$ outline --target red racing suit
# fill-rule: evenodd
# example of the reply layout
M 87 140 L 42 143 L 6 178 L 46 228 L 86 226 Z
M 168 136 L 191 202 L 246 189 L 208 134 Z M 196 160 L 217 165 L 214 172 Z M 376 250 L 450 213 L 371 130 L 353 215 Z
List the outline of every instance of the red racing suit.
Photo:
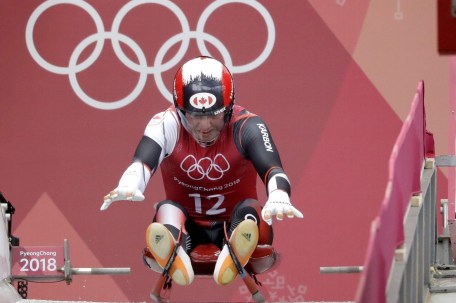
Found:
M 249 112 L 241 106 L 235 105 L 231 119 L 225 125 L 216 141 L 211 146 L 201 146 L 183 126 L 174 106 L 154 116 L 149 123 L 141 140 L 135 152 L 134 161 L 140 161 L 148 167 L 152 176 L 160 166 L 167 199 L 178 203 L 186 209 L 190 218 L 204 227 L 212 222 L 221 222 L 226 221 L 230 218 L 233 208 L 240 202 L 248 198 L 257 199 L 256 179 L 258 175 L 268 188 L 269 181 L 275 175 L 280 174 L 274 181 L 274 189 L 281 189 L 287 191 L 290 195 L 290 184 L 283 170 L 279 154 L 266 125 L 260 117 Z

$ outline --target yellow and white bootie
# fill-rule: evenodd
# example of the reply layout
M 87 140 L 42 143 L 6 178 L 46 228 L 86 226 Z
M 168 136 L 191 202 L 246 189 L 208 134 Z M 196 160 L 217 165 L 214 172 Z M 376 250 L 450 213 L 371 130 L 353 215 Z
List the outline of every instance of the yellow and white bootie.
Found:
M 259 234 L 257 223 L 248 219 L 241 222 L 234 230 L 229 240 L 232 248 L 241 265 L 245 266 L 248 262 L 252 254 L 257 246 Z M 237 276 L 238 272 L 229 252 L 227 244 L 225 244 L 217 260 L 213 274 L 215 282 L 220 285 L 226 285 L 232 282 Z
M 149 249 L 159 266 L 163 269 L 166 265 L 172 254 L 175 247 L 175 240 L 171 233 L 162 223 L 154 222 L 147 228 L 146 235 L 146 242 Z M 191 284 L 194 278 L 194 272 L 192 267 L 190 258 L 181 246 L 178 246 L 177 254 L 170 268 L 169 273 L 170 277 L 179 285 L 185 286 Z

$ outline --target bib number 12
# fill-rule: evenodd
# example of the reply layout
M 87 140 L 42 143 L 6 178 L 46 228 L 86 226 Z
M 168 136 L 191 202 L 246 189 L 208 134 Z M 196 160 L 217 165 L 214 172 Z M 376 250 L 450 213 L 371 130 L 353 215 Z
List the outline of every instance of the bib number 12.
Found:
M 225 198 L 224 196 L 219 194 L 207 196 L 208 197 L 203 197 L 202 198 L 200 194 L 195 193 L 195 194 L 188 195 L 194 199 L 195 207 L 195 211 L 200 214 L 203 214 L 203 205 L 202 200 L 204 199 L 209 200 L 208 203 L 204 203 L 205 206 L 208 205 L 212 204 L 212 207 L 210 209 L 206 210 L 204 214 L 209 215 L 218 215 L 222 213 L 226 212 L 226 208 L 221 208 Z

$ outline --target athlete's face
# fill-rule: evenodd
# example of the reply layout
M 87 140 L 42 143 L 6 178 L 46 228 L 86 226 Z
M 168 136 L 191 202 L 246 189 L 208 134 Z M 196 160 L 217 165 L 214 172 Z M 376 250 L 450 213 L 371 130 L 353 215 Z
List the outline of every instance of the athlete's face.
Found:
M 202 143 L 209 143 L 215 140 L 219 135 L 225 124 L 224 119 L 225 112 L 212 116 L 211 115 L 205 116 L 199 116 L 193 115 L 186 113 L 185 116 L 187 120 L 188 130 L 196 140 Z

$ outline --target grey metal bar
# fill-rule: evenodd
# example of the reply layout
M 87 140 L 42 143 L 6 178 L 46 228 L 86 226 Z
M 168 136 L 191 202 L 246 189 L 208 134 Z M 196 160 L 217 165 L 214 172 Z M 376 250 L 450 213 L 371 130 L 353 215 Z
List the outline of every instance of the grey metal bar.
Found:
M 74 275 L 118 275 L 129 274 L 130 272 L 130 268 L 71 268 L 71 273 Z
M 72 282 L 72 276 L 75 275 L 115 275 L 130 274 L 130 268 L 72 268 L 71 265 L 69 249 L 69 244 L 67 238 L 64 241 L 64 266 L 59 270 L 65 273 L 64 274 L 66 283 L 69 284 Z
M 445 167 L 455 167 L 456 165 L 456 155 L 439 155 L 441 156 L 436 156 L 435 159 L 436 166 Z
M 72 281 L 71 264 L 69 253 L 69 244 L 67 239 L 64 239 L 64 265 L 63 270 L 65 278 L 66 283 L 69 285 L 71 282 Z
M 449 230 L 448 219 L 449 218 L 448 213 L 448 199 L 441 199 L 441 212 L 443 216 L 443 225 L 442 234 L 438 238 L 438 244 L 440 248 L 441 246 L 438 263 L 446 265 L 452 263 L 451 250 L 451 239 Z
M 441 211 L 443 215 L 443 228 L 446 229 L 448 228 L 448 199 L 442 199 L 441 202 Z
M 363 270 L 363 266 L 338 266 L 334 267 L 320 267 L 320 273 L 324 274 L 351 273 L 361 273 Z

